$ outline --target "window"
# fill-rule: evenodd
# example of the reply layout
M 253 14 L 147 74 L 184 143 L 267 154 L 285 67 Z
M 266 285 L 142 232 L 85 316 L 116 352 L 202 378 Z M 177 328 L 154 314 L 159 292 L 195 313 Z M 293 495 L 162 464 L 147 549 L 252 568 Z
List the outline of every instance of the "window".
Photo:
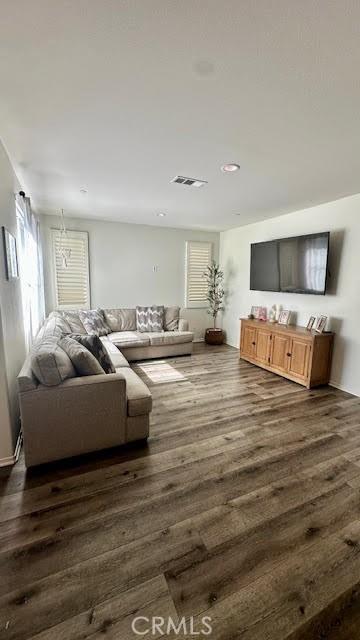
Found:
M 17 236 L 17 245 L 20 275 L 25 341 L 28 350 L 44 318 L 45 313 L 44 308 L 44 294 L 43 271 L 39 224 L 38 219 L 31 210 L 30 199 L 22 196 L 16 196 Z
M 72 231 L 61 232 L 59 229 L 52 229 L 52 247 L 54 271 L 56 306 L 60 309 L 90 308 L 89 266 L 88 237 L 88 232 Z M 63 256 L 64 252 L 66 253 L 66 261 Z
M 202 308 L 207 306 L 206 297 L 207 299 L 207 284 L 204 275 L 205 268 L 210 265 L 212 256 L 212 243 L 206 242 L 191 242 L 186 242 L 186 263 L 185 302 L 185 306 L 189 308 Z

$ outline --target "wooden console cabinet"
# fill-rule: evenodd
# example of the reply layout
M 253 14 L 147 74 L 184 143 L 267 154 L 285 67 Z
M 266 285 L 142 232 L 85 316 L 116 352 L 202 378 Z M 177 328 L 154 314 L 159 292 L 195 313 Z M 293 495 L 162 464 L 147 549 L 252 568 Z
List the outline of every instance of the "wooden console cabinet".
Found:
M 307 331 L 304 327 L 280 325 L 256 320 L 241 319 L 240 358 L 259 366 L 267 370 L 285 377 L 309 388 L 329 383 L 333 339 L 334 335 L 329 332 L 321 334 L 314 331 Z

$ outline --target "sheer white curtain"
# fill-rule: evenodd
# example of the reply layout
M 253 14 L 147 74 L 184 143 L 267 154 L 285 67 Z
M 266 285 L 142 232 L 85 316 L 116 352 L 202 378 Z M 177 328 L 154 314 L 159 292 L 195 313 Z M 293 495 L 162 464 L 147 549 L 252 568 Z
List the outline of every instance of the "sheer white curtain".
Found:
M 23 313 L 25 336 L 27 348 L 31 346 L 33 339 L 45 317 L 44 292 L 43 268 L 39 221 L 31 209 L 30 198 L 16 195 L 18 234 L 18 257 L 19 261 L 23 308 Z

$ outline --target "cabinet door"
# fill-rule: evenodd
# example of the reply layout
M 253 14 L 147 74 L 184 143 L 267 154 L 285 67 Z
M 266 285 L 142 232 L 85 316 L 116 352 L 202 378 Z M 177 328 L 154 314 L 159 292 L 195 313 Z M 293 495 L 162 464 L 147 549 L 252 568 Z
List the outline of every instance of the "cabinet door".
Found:
M 290 345 L 289 370 L 288 368 L 288 372 L 297 377 L 301 378 L 305 380 L 308 376 L 309 366 L 311 351 L 311 344 L 310 342 L 300 338 L 292 338 Z
M 242 325 L 241 334 L 241 355 L 254 358 L 255 354 L 255 340 L 256 330 L 254 327 L 244 324 L 246 325 Z
M 270 363 L 273 368 L 281 372 L 286 372 L 288 368 L 290 340 L 286 335 L 277 334 L 272 334 L 271 347 Z
M 269 364 L 270 353 L 271 341 L 271 334 L 269 331 L 259 328 L 261 329 L 257 329 L 255 339 L 256 344 L 255 347 L 255 354 L 256 360 L 260 362 L 265 364 Z

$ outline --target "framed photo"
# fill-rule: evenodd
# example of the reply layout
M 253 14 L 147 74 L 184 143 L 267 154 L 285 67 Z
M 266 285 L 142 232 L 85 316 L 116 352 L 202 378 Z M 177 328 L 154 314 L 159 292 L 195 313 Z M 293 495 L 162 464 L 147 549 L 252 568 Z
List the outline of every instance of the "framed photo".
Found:
M 254 318 L 261 321 L 266 321 L 267 319 L 267 309 L 266 307 L 256 306 L 252 306 L 251 309 L 251 313 L 250 315 Z
M 259 312 L 258 319 L 261 321 L 267 321 L 267 308 L 265 307 L 259 307 Z
M 322 333 L 325 329 L 327 321 L 327 316 L 319 316 L 316 321 L 315 329 L 318 333 Z
M 287 310 L 282 310 L 279 315 L 278 324 L 284 325 L 288 325 L 290 321 L 291 311 Z
M 5 258 L 6 276 L 8 280 L 15 279 L 19 277 L 18 264 L 17 255 L 16 238 L 3 226 L 3 237 Z
M 312 329 L 315 322 L 315 317 L 311 315 L 306 326 L 306 328 L 309 332 Z

